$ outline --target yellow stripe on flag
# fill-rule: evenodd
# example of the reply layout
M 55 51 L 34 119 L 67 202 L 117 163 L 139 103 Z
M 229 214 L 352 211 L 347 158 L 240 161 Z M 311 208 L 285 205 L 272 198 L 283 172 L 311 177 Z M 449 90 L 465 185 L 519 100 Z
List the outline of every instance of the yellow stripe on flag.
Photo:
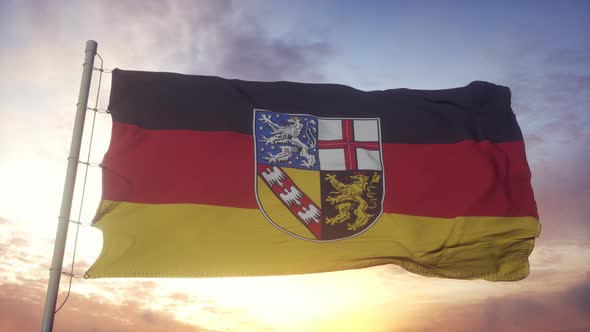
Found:
M 90 278 L 109 277 L 208 277 L 300 274 L 359 268 L 392 263 L 399 265 L 411 272 L 429 276 L 457 278 L 478 278 L 490 280 L 521 280 L 529 271 L 528 258 L 540 229 L 538 220 L 531 217 L 508 218 L 490 217 L 430 218 L 396 214 L 385 214 L 366 232 L 350 239 L 328 242 L 315 242 L 297 239 L 271 225 L 259 210 L 190 204 L 144 204 L 108 201 L 103 201 L 97 214 L 100 218 L 95 225 L 103 232 L 103 249 L 100 256 L 87 273 Z

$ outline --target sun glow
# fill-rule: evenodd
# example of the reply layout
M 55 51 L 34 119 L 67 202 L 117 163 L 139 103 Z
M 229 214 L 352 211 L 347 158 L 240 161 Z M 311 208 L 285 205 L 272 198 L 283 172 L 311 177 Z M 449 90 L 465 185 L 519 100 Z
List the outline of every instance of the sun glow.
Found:
M 185 294 L 191 294 L 200 299 L 206 298 L 220 310 L 231 312 L 234 320 L 238 315 L 244 324 L 255 323 L 251 331 L 259 331 L 261 327 L 286 331 L 356 331 L 362 326 L 366 328 L 378 322 L 372 322 L 372 313 L 364 308 L 375 307 L 376 302 L 385 301 L 391 302 L 392 298 L 375 286 L 380 284 L 378 274 L 365 270 L 295 276 L 243 278 L 227 278 L 207 279 L 195 281 L 185 280 L 170 281 L 172 287 L 185 289 Z M 179 308 L 175 313 L 178 319 L 196 325 L 202 324 L 203 316 L 191 305 Z M 222 324 L 219 328 L 231 328 Z M 248 330 L 242 325 L 240 331 Z M 217 324 L 224 320 L 216 320 Z M 389 317 L 393 320 L 397 317 Z

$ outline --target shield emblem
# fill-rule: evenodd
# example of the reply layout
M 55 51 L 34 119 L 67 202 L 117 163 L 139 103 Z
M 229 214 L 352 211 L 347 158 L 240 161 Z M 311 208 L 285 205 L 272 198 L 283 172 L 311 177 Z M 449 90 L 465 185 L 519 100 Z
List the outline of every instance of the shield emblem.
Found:
M 253 118 L 256 171 L 255 178 L 256 197 L 260 209 L 272 225 L 297 238 L 313 241 L 334 241 L 356 236 L 366 231 L 377 221 L 382 212 L 384 189 L 380 122 L 378 118 L 327 118 L 304 114 L 288 114 L 255 109 Z

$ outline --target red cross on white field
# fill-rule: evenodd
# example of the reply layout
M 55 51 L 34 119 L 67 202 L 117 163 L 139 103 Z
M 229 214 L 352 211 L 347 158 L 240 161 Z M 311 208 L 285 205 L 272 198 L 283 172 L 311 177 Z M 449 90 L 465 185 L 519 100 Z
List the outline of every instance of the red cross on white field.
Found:
M 345 170 L 354 170 L 358 169 L 357 148 L 362 148 L 368 150 L 379 151 L 380 147 L 378 141 L 355 141 L 355 135 L 354 124 L 352 119 L 341 119 L 342 138 L 333 140 L 318 140 L 318 149 L 344 149 Z

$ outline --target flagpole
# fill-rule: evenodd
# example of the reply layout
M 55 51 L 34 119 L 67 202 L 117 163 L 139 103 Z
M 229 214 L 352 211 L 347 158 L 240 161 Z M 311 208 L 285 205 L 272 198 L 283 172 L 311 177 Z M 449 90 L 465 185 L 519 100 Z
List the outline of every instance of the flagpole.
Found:
M 89 39 L 86 43 L 84 64 L 80 86 L 70 150 L 62 200 L 51 266 L 42 323 L 42 332 L 51 332 L 53 328 L 54 317 L 62 269 L 68 229 L 75 186 L 75 182 L 79 158 L 89 94 L 90 89 L 95 56 L 97 51 L 97 42 Z

